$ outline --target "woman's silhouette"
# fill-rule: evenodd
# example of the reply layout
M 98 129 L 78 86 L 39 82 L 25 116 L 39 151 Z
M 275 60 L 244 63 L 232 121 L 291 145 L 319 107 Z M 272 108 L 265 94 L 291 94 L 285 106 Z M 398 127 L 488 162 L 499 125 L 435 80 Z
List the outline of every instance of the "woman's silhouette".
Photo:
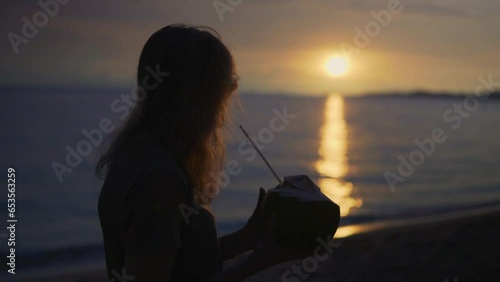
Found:
M 261 187 L 257 207 L 245 227 L 233 233 L 218 239 L 214 219 L 210 212 L 205 208 L 217 194 L 217 186 L 212 176 L 221 170 L 225 149 L 220 132 L 226 118 L 229 99 L 237 87 L 237 78 L 231 54 L 212 29 L 179 25 L 169 25 L 153 34 L 146 43 L 141 54 L 138 68 L 136 104 L 125 123 L 100 159 L 96 169 L 97 175 L 105 179 L 99 199 L 98 208 L 103 235 L 107 268 L 109 279 L 129 279 L 133 281 L 239 281 L 269 266 L 287 260 L 304 256 L 304 252 L 282 249 L 273 240 L 273 220 L 266 221 L 261 212 L 261 205 L 265 192 Z M 223 260 L 253 249 L 253 253 L 244 260 L 229 269 L 222 269 Z

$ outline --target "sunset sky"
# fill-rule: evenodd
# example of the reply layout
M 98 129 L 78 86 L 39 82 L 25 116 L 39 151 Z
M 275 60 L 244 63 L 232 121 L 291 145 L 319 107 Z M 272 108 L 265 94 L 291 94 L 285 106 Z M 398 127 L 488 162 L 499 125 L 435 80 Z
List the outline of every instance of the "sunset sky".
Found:
M 500 76 L 500 0 L 472 1 L 468 0 L 416 1 L 405 0 L 400 2 L 399 13 L 390 13 L 391 19 L 377 31 L 364 47 L 355 43 L 356 27 L 365 32 L 366 24 L 374 20 L 374 12 L 387 10 L 392 0 L 353 0 L 349 1 L 305 0 L 232 0 L 210 1 L 188 0 L 99 0 L 83 1 L 73 0 L 61 6 L 57 14 L 49 20 L 27 44 L 20 44 L 18 55 L 14 52 L 8 33 L 22 34 L 23 16 L 32 21 L 33 14 L 42 9 L 37 1 L 21 1 L 4 2 L 1 12 L 1 44 L 0 85 L 11 86 L 120 87 L 132 85 L 141 48 L 150 35 L 163 26 L 174 23 L 184 23 L 210 26 L 217 30 L 235 57 L 240 78 L 240 92 L 281 92 L 301 94 L 316 94 L 333 93 L 354 94 L 372 92 L 421 89 L 435 91 L 473 91 L 477 83 L 477 76 L 491 74 Z M 333 76 L 324 67 L 330 57 L 346 55 L 341 46 L 354 46 L 359 51 L 350 55 L 344 75 Z M 227 11 L 221 12 L 224 7 L 231 7 Z M 219 11 L 213 6 L 219 4 Z

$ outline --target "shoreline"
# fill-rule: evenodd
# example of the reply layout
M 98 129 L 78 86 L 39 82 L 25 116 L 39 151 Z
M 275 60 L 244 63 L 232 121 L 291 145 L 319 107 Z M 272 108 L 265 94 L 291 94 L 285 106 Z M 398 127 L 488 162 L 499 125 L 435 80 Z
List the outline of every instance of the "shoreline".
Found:
M 441 281 L 447 279 L 452 282 L 455 276 L 464 281 L 490 281 L 477 278 L 478 273 L 493 275 L 497 267 L 495 263 L 500 260 L 500 244 L 496 243 L 500 237 L 500 205 L 409 220 L 398 220 L 375 223 L 363 226 L 348 226 L 342 227 L 354 229 L 355 233 L 347 234 L 349 230 L 340 231 L 340 236 L 335 236 L 334 241 L 340 245 L 333 255 L 323 262 L 318 262 L 316 271 L 310 273 L 304 272 L 309 278 L 301 280 L 299 276 L 289 275 L 287 280 L 282 277 L 287 270 L 292 270 L 292 265 L 301 266 L 303 261 L 291 261 L 274 266 L 247 279 L 252 282 L 263 281 L 342 281 Z M 96 282 L 107 281 L 105 268 L 80 271 L 71 270 L 38 278 L 22 278 L 9 280 L 23 282 L 40 282 L 44 281 L 59 282 Z M 241 259 L 243 255 L 224 264 L 227 266 Z M 472 260 L 476 268 L 465 267 L 471 265 Z M 491 276 L 492 282 L 496 278 Z M 343 236 L 342 232 L 348 235 Z
M 500 212 L 500 205 L 489 205 L 491 206 L 473 208 L 454 211 L 415 218 L 395 219 L 383 220 L 376 222 L 361 224 L 355 224 L 339 227 L 333 239 L 342 239 L 361 234 L 394 228 L 406 227 L 411 226 L 415 226 L 458 219 L 461 218 L 486 214 L 494 212 Z
M 286 263 L 271 268 L 262 273 L 257 274 L 247 281 L 253 282 L 276 281 L 340 281 L 344 282 L 375 281 L 413 281 L 417 282 L 426 281 L 461 281 L 498 281 L 498 261 L 500 261 L 500 245 L 497 240 L 500 236 L 500 211 L 496 208 L 488 211 L 484 210 L 461 216 L 455 215 L 452 219 L 438 220 L 403 226 L 397 226 L 372 231 L 332 240 L 340 245 L 327 260 L 313 262 L 310 258 Z M 299 271 L 284 276 L 285 271 L 294 271 L 293 265 Z M 308 273 L 308 269 L 315 270 Z

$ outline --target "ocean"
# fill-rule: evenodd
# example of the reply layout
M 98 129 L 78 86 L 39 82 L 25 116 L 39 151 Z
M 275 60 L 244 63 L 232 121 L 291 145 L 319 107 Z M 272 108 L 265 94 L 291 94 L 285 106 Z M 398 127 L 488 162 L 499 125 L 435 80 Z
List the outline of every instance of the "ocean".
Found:
M 409 222 L 420 219 L 497 206 L 500 202 L 500 100 L 493 99 L 471 104 L 462 97 L 400 96 L 343 97 L 338 95 L 329 95 L 320 97 L 254 94 L 240 94 L 242 109 L 233 111 L 233 124 L 227 130 L 228 165 L 223 174 L 213 176 L 223 188 L 211 208 L 217 220 L 219 234 L 225 234 L 243 226 L 255 207 L 259 187 L 272 188 L 279 184 L 264 163 L 255 153 L 236 125 L 242 124 L 252 136 L 280 177 L 299 174 L 309 175 L 329 197 L 341 206 L 342 218 L 338 236 L 346 236 L 366 225 L 388 222 Z M 87 137 L 82 131 L 94 132 L 105 119 L 117 128 L 128 110 L 119 97 L 126 91 L 82 90 L 23 90 L 3 89 L 1 95 L 2 167 L 5 184 L 9 167 L 16 169 L 16 268 L 18 277 L 76 269 L 105 267 L 101 233 L 97 212 L 97 202 L 102 182 L 93 175 L 101 144 Z M 7 260 L 7 188 L 0 195 L 1 208 L 0 251 L 3 265 Z M 72 150 L 86 152 L 79 158 L 68 159 L 75 167 L 68 166 L 67 154 Z M 68 171 L 57 173 L 53 166 L 67 165 Z M 104 139 L 112 134 L 102 133 Z

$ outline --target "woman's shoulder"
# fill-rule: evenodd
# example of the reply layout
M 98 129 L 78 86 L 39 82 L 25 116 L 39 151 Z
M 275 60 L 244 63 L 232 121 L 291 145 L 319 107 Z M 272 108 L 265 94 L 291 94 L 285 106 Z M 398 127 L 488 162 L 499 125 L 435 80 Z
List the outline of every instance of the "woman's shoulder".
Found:
M 154 166 L 144 178 L 144 180 L 138 185 L 137 190 L 142 196 L 147 195 L 156 201 L 160 201 L 170 206 L 177 206 L 182 203 L 190 202 L 190 190 L 184 181 L 182 175 L 172 170 L 170 167 Z
M 143 136 L 122 147 L 119 156 L 113 162 L 110 172 L 107 176 L 111 183 L 128 186 L 120 188 L 125 194 L 126 202 L 138 197 L 138 193 L 147 193 L 161 197 L 168 196 L 164 193 L 179 193 L 186 194 L 190 198 L 191 191 L 188 179 L 174 153 L 172 152 L 157 139 L 150 136 Z
M 149 134 L 141 134 L 122 147 L 118 156 L 116 166 L 122 172 L 131 172 L 133 175 L 139 172 L 139 177 L 151 174 L 153 170 L 156 174 L 161 171 L 173 173 L 182 179 L 187 184 L 186 174 L 184 172 L 174 152 L 167 146 L 161 142 L 159 138 Z
M 147 165 L 146 173 L 156 178 L 167 177 L 171 177 L 174 175 L 179 178 L 184 186 L 189 186 L 189 182 L 185 173 L 181 165 L 174 152 L 156 139 L 155 139 L 149 143 L 149 147 L 145 148 L 142 153 L 142 157 L 144 158 Z

